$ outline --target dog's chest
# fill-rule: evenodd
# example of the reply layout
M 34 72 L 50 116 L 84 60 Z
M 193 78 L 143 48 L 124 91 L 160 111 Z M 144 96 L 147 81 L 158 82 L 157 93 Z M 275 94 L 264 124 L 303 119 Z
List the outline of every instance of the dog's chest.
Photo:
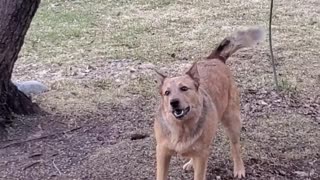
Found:
M 190 138 L 184 141 L 179 141 L 172 139 L 171 138 L 171 142 L 167 143 L 169 144 L 169 148 L 174 151 L 178 154 L 184 156 L 188 156 L 188 154 L 195 152 L 199 152 L 203 148 L 200 142 L 199 141 L 199 136 L 195 136 L 195 137 Z

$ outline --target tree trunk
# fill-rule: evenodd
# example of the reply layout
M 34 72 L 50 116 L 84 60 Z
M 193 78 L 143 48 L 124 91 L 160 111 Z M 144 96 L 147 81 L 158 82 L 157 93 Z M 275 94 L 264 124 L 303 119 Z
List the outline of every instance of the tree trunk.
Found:
M 38 112 L 41 109 L 35 104 L 31 102 L 33 101 L 24 94 L 18 90 L 16 86 L 11 82 L 11 78 L 14 65 L 18 57 L 18 55 L 24 42 L 25 35 L 36 12 L 40 3 L 40 0 L 0 0 L 0 123 L 6 121 L 10 121 L 12 118 L 12 112 L 19 114 L 30 114 Z

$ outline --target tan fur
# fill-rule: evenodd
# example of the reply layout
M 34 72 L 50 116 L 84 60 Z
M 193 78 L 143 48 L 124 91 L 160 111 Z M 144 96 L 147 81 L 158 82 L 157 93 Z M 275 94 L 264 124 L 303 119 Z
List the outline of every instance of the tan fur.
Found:
M 221 121 L 225 128 L 230 140 L 232 157 L 234 164 L 234 177 L 245 177 L 245 170 L 240 151 L 240 131 L 241 127 L 239 94 L 231 73 L 229 69 L 225 64 L 225 60 L 233 53 L 240 48 L 251 46 L 259 42 L 262 38 L 263 33 L 261 29 L 252 28 L 245 31 L 239 31 L 224 39 L 208 58 L 197 62 L 191 67 L 187 73 L 181 76 L 173 77 L 167 77 L 159 73 L 159 90 L 161 97 L 160 103 L 154 124 L 154 128 L 157 145 L 156 149 L 157 173 L 157 180 L 163 180 L 167 179 L 169 167 L 170 159 L 172 155 L 177 154 L 190 158 L 190 161 L 182 167 L 187 170 L 193 167 L 194 171 L 194 180 L 204 180 L 206 175 L 207 164 L 210 153 L 210 146 L 215 135 L 218 126 L 218 122 Z M 179 99 L 179 108 L 186 109 L 190 108 L 190 111 L 180 118 L 174 115 L 174 109 L 171 103 L 174 99 Z

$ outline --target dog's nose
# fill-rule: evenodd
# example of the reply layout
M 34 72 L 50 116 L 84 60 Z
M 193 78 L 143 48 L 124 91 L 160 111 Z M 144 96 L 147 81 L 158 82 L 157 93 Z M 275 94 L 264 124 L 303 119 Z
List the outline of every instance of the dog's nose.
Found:
M 170 105 L 174 108 L 178 108 L 180 103 L 178 99 L 173 99 L 170 101 Z

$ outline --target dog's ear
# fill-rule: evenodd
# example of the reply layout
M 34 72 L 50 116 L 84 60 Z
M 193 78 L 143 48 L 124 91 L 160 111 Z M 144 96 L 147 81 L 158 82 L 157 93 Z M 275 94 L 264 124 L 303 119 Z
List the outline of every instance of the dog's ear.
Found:
M 200 84 L 200 77 L 197 66 L 197 62 L 193 63 L 192 67 L 185 73 L 192 78 L 194 80 L 196 88 L 198 89 L 198 88 Z
M 158 85 L 159 92 L 161 95 L 161 88 L 165 79 L 167 76 L 166 76 L 155 69 L 153 70 L 155 71 L 157 76 L 156 81 Z

